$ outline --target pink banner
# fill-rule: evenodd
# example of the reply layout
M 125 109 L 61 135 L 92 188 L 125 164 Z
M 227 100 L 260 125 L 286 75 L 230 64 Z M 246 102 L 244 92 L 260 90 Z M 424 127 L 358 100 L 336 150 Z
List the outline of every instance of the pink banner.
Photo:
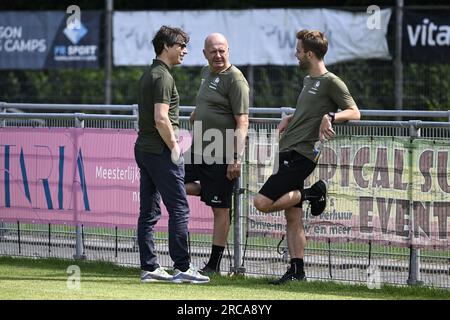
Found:
M 48 223 L 73 225 L 78 223 L 88 226 L 101 226 L 136 227 L 139 213 L 139 170 L 134 159 L 134 143 L 137 137 L 135 130 L 56 128 L 0 128 L 0 221 L 16 221 L 36 223 Z M 213 212 L 196 197 L 189 197 L 190 215 L 189 228 L 191 232 L 212 233 Z M 163 216 L 157 225 L 157 230 L 162 231 L 167 230 L 168 216 L 166 209 L 162 203 Z M 190 139 L 188 132 L 182 132 L 183 150 L 187 149 Z

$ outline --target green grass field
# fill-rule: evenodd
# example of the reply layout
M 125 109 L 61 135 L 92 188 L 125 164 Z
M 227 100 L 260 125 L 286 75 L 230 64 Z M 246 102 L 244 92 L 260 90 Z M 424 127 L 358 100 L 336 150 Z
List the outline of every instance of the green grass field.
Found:
M 345 285 L 336 283 L 315 281 L 300 283 L 292 283 L 281 286 L 268 285 L 266 278 L 213 276 L 209 284 L 196 285 L 188 284 L 157 283 L 145 284 L 139 283 L 139 269 L 121 267 L 110 263 L 96 262 L 83 262 L 54 259 L 28 259 L 22 258 L 0 257 L 0 300 L 15 299 L 83 299 L 149 299 L 172 300 L 305 300 L 316 299 L 320 300 L 385 299 L 450 299 L 450 291 L 417 287 L 405 287 L 383 286 L 379 289 L 369 289 L 364 285 Z M 71 289 L 67 287 L 68 274 L 66 269 L 71 265 L 77 265 L 81 271 L 80 289 Z

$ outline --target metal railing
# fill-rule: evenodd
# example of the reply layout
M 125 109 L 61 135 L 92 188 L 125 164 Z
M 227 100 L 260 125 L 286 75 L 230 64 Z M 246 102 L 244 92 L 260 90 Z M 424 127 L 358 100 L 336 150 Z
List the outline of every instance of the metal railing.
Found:
M 367 278 L 366 270 L 376 259 L 387 261 L 382 268 L 387 278 L 385 282 L 399 284 L 417 284 L 423 282 L 428 285 L 450 288 L 449 254 L 441 251 L 425 255 L 416 248 L 388 250 L 393 249 L 380 246 L 376 247 L 371 243 L 359 244 L 321 243 L 311 242 L 306 249 L 306 256 L 310 255 L 314 261 L 305 263 L 311 268 L 310 277 L 320 279 L 332 279 L 355 282 L 364 282 Z M 0 253 L 8 255 L 45 256 L 38 247 L 48 247 L 47 256 L 68 257 L 67 248 L 75 249 L 74 257 L 111 261 L 135 265 L 139 262 L 136 243 L 136 234 L 134 230 L 91 229 L 87 231 L 81 224 L 74 228 L 61 226 L 23 225 L 19 220 L 16 225 L 9 223 L 0 223 L 0 242 L 6 244 Z M 27 126 L 26 122 L 17 123 L 17 120 L 29 121 L 32 126 L 66 127 L 137 128 L 137 105 L 73 105 L 21 104 L 0 103 L 0 127 L 17 126 Z M 287 250 L 284 242 L 274 243 L 273 239 L 254 240 L 246 234 L 246 210 L 243 205 L 244 190 L 241 181 L 237 181 L 235 200 L 235 211 L 234 227 L 230 230 L 233 237 L 233 251 L 225 255 L 224 260 L 229 262 L 231 272 L 244 272 L 265 275 L 273 275 L 281 273 L 280 264 L 287 262 Z M 350 121 L 344 125 L 336 125 L 337 134 L 353 135 L 418 137 L 423 136 L 435 139 L 450 139 L 450 122 L 411 121 Z M 256 130 L 276 128 L 279 118 L 294 111 L 290 108 L 251 108 L 252 115 L 269 114 L 281 116 L 272 118 L 252 118 L 251 127 Z M 425 112 L 401 111 L 361 110 L 362 115 L 366 113 L 373 116 L 450 117 L 450 111 L 423 113 Z M 130 112 L 130 115 L 119 115 L 72 113 L 6 113 L 9 108 L 36 110 L 59 110 L 113 111 Z M 208 235 L 190 241 L 198 246 L 191 251 L 194 260 L 206 259 L 211 239 Z M 165 266 L 170 266 L 170 260 L 167 255 L 166 235 L 162 234 L 155 238 L 161 252 L 166 254 Z M 181 116 L 181 127 L 189 130 L 188 116 Z M 192 111 L 194 107 L 181 107 L 181 112 L 188 113 Z M 421 262 L 431 267 L 423 269 Z M 280 250 L 280 243 L 282 252 L 278 255 L 273 253 Z
M 96 111 L 104 111 L 102 112 L 112 111 L 129 112 L 134 115 L 137 115 L 138 104 L 124 105 L 83 104 L 42 104 L 20 103 L 14 103 L 0 102 L 0 113 L 8 109 L 14 109 L 15 113 L 19 110 L 46 110 L 69 111 L 73 110 Z M 450 110 L 444 111 L 403 110 L 371 110 L 361 109 L 360 111 L 363 118 L 366 117 L 403 117 L 424 118 L 447 118 L 450 123 Z M 261 107 L 257 108 L 250 108 L 249 110 L 250 116 L 254 115 L 263 114 L 277 115 L 281 116 L 293 113 L 295 109 L 290 107 L 268 108 Z M 180 106 L 180 113 L 189 113 L 191 112 L 196 108 L 193 106 Z M 77 113 L 77 115 L 83 115 L 83 113 Z

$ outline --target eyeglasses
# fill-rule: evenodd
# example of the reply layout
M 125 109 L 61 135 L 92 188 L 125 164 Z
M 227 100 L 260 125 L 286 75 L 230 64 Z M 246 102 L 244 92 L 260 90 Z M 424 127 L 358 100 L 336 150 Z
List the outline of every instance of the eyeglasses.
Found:
M 182 43 L 176 42 L 177 43 L 173 43 L 179 45 L 181 49 L 183 49 L 187 47 L 186 43 Z

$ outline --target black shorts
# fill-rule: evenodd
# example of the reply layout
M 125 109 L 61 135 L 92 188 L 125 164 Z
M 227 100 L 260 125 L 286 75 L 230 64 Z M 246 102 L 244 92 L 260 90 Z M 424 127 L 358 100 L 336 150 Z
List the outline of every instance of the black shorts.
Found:
M 304 187 L 304 181 L 314 170 L 316 166 L 314 162 L 295 151 L 291 150 L 291 151 L 280 152 L 278 156 L 278 171 L 270 176 L 259 192 L 261 194 L 274 201 L 275 201 L 287 193 L 294 190 L 298 190 L 302 191 Z M 297 207 L 301 207 L 301 203 L 295 206 Z
M 234 180 L 230 180 L 226 177 L 228 164 L 203 164 L 185 164 L 185 184 L 191 182 L 199 181 L 201 186 L 201 201 L 207 205 L 214 208 L 231 208 Z

